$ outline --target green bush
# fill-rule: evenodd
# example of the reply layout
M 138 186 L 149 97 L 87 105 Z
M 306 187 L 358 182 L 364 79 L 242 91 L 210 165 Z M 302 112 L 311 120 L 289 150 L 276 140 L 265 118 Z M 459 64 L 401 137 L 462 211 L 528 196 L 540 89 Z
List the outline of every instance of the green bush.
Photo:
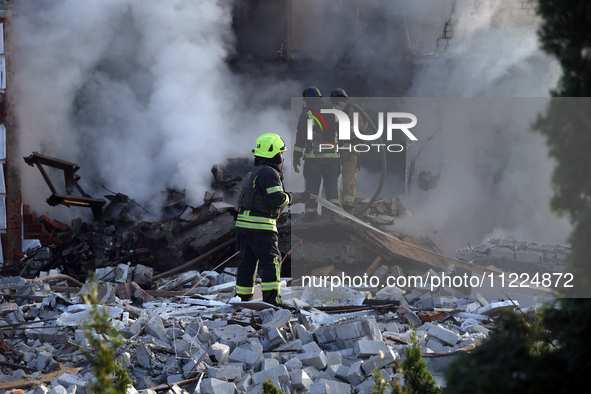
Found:
M 119 332 L 110 326 L 108 313 L 104 310 L 100 310 L 99 305 L 97 287 L 97 283 L 93 280 L 88 282 L 89 293 L 83 296 L 84 301 L 88 305 L 90 317 L 84 326 L 85 333 L 91 349 L 90 351 L 86 349 L 82 348 L 83 353 L 94 369 L 95 381 L 91 383 L 91 391 L 98 394 L 125 394 L 127 391 L 127 387 L 133 384 L 126 370 L 121 363 L 115 361 L 113 356 L 123 341 Z M 102 335 L 108 339 L 106 340 L 99 339 L 98 335 Z
M 386 381 L 382 377 L 381 369 L 376 367 L 372 372 L 372 377 L 374 381 L 372 385 L 372 394 L 386 394 L 392 387 L 390 383 Z
M 402 363 L 402 367 L 404 376 L 405 386 L 409 393 L 416 394 L 442 394 L 442 389 L 438 387 L 432 375 L 427 369 L 427 363 L 423 360 L 421 347 L 415 330 L 411 330 L 411 338 L 412 344 L 404 349 L 406 360 Z
M 273 383 L 272 379 L 270 378 L 264 382 L 263 383 L 263 390 L 262 394 L 284 394 L 284 392 L 278 389 Z

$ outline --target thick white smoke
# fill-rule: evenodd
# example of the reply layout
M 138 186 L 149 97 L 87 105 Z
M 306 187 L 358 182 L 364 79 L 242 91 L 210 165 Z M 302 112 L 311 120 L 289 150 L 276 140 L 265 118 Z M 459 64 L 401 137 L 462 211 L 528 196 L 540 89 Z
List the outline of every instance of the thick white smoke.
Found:
M 250 90 L 250 85 L 230 72 L 225 61 L 234 48 L 231 1 L 189 0 L 158 1 L 154 0 L 57 0 L 44 2 L 16 1 L 17 16 L 14 21 L 14 36 L 18 59 L 15 81 L 20 95 L 17 106 L 21 136 L 20 151 L 23 156 L 36 151 L 81 165 L 82 185 L 90 195 L 101 198 L 106 192 L 99 187 L 103 182 L 109 189 L 127 194 L 142 204 L 167 187 L 186 190 L 190 203 L 199 204 L 209 186 L 211 166 L 230 157 L 248 157 L 258 135 L 268 131 L 289 136 L 288 112 L 277 106 L 270 108 L 263 103 L 278 89 L 300 91 L 300 85 L 265 80 L 268 90 L 260 85 Z M 25 201 L 41 212 L 48 209 L 44 199 L 50 194 L 41 177 L 32 168 L 23 166 L 23 193 Z
M 17 111 L 21 136 L 20 153 L 25 156 L 35 151 L 81 164 L 82 186 L 93 196 L 102 197 L 101 182 L 114 191 L 125 193 L 142 203 L 167 187 L 186 189 L 190 202 L 198 205 L 209 186 L 211 166 L 229 157 L 248 157 L 255 138 L 263 132 L 277 132 L 290 140 L 288 100 L 301 91 L 304 83 L 289 81 L 290 77 L 320 86 L 326 97 L 333 87 L 344 87 L 351 95 L 386 96 L 400 92 L 406 96 L 441 97 L 546 97 L 560 75 L 559 65 L 539 50 L 534 24 L 519 27 L 506 18 L 511 1 L 413 0 L 358 2 L 356 19 L 339 4 L 330 2 L 336 13 L 321 24 L 323 33 L 310 35 L 311 43 L 326 42 L 326 48 L 342 51 L 306 71 L 282 72 L 280 81 L 267 72 L 267 78 L 238 76 L 230 71 L 226 61 L 234 49 L 231 0 L 60 0 L 44 1 L 18 0 L 13 25 L 17 64 L 12 85 L 18 89 Z M 469 129 L 432 139 L 417 162 L 433 158 L 425 167 L 441 175 L 437 188 L 424 192 L 416 189 L 403 201 L 416 216 L 432 222 L 439 231 L 435 240 L 447 253 L 493 234 L 549 242 L 563 242 L 571 229 L 565 220 L 556 220 L 549 211 L 551 164 L 542 137 L 526 131 L 528 125 L 520 124 L 497 132 L 489 130 L 476 135 Z M 35 169 L 23 165 L 23 198 L 35 210 L 57 212 L 44 202 L 50 192 Z M 446 20 L 453 25 L 453 37 L 443 55 L 434 57 Z M 378 179 L 361 175 L 358 196 L 371 197 Z M 468 137 L 469 147 L 453 144 Z M 63 210 L 65 218 L 72 218 L 72 210 Z M 305 1 L 309 8 L 320 2 Z M 309 9 L 310 15 L 326 15 Z
M 439 61 L 424 67 L 413 80 L 409 96 L 475 97 L 532 97 L 531 99 L 497 99 L 455 100 L 458 109 L 441 121 L 446 130 L 435 137 L 425 146 L 417 163 L 440 177 L 436 188 L 425 192 L 415 187 L 407 200 L 415 214 L 433 223 L 439 231 L 433 237 L 438 245 L 448 253 L 469 243 L 473 245 L 491 237 L 506 237 L 540 242 L 565 243 L 571 228 L 567 220 L 558 218 L 550 211 L 549 202 L 552 195 L 551 178 L 554 163 L 550 160 L 544 138 L 531 130 L 531 124 L 539 113 L 544 113 L 546 100 L 533 97 L 549 97 L 549 91 L 555 86 L 560 74 L 560 65 L 542 51 L 536 33 L 537 23 L 516 24 L 509 7 L 518 7 L 517 3 L 509 2 L 463 2 L 458 1 L 455 15 L 450 19 L 454 26 L 454 35 Z M 471 112 L 471 121 L 459 125 L 463 108 Z M 423 140 L 430 136 L 425 133 Z

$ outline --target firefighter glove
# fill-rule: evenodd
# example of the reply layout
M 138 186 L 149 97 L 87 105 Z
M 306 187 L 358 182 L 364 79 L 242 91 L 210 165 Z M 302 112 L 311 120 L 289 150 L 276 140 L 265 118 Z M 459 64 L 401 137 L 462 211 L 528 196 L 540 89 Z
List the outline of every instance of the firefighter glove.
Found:
M 301 162 L 302 152 L 294 151 L 293 154 L 293 167 L 295 172 L 298 173 L 300 172 L 298 167 L 299 167 Z
M 309 191 L 304 191 L 306 192 L 300 192 L 292 193 L 292 199 L 291 204 L 304 203 L 310 201 L 311 197 L 311 195 Z

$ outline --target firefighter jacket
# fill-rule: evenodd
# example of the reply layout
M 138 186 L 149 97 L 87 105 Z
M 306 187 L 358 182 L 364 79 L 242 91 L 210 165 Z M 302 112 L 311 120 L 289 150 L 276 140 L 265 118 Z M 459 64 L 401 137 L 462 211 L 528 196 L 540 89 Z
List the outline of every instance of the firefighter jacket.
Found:
M 358 139 L 354 131 L 354 113 L 356 112 L 354 108 L 350 106 L 346 106 L 343 108 L 333 106 L 333 109 L 337 109 L 343 111 L 348 115 L 350 122 L 350 129 L 351 141 L 342 141 L 339 146 L 344 148 L 363 142 Z M 363 134 L 367 129 L 369 125 L 363 116 L 359 112 L 358 117 L 358 131 Z M 331 119 L 334 118 L 335 126 L 338 131 L 338 119 L 335 114 Z M 354 151 L 351 151 L 351 153 L 358 154 Z
M 338 152 L 335 149 L 338 143 L 338 139 L 337 135 L 338 131 L 332 115 L 328 114 L 321 114 L 320 110 L 329 108 L 319 99 L 303 108 L 299 118 L 297 128 L 294 152 L 298 152 L 303 153 L 305 158 L 339 158 Z M 308 119 L 313 120 L 313 135 L 312 140 L 308 140 L 308 136 L 307 129 Z M 329 148 L 330 144 L 334 148 Z
M 283 176 L 278 166 L 269 159 L 255 157 L 255 166 L 247 175 L 244 181 L 242 190 L 238 200 L 239 211 L 237 216 L 236 227 L 259 231 L 272 231 L 277 232 L 276 221 L 285 207 L 291 203 L 291 196 L 283 190 Z

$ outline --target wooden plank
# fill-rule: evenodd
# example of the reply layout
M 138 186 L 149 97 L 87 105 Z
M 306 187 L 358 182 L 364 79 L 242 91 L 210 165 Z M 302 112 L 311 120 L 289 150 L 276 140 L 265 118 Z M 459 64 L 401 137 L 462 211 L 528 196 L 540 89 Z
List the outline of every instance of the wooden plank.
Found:
M 365 273 L 368 275 L 371 275 L 375 270 L 382 259 L 382 257 L 381 256 L 377 256 L 377 257 L 374 261 L 368 268 Z
M 143 290 L 148 294 L 154 297 L 176 297 L 183 296 L 187 291 L 170 291 L 148 290 Z M 80 291 L 80 288 L 76 287 L 60 286 L 51 286 L 51 289 L 55 291 L 61 292 L 76 293 Z M 193 295 L 192 293 L 188 295 Z
M 80 292 L 81 288 L 79 287 L 62 286 L 52 285 L 50 287 L 52 291 L 61 292 L 72 293 L 76 293 Z
M 380 256 L 384 259 L 389 261 L 391 258 L 390 254 L 386 251 L 367 241 L 366 241 L 354 236 L 350 236 L 351 240 L 362 244 L 375 253 Z
M 62 363 L 59 362 L 60 370 L 58 371 L 43 375 L 33 378 L 16 380 L 3 383 L 0 383 L 0 390 L 4 390 L 19 389 L 27 388 L 34 384 L 37 385 L 41 383 L 47 384 L 51 382 L 51 380 L 56 379 L 66 373 L 73 375 L 75 375 L 84 368 L 69 368 L 65 367 Z
M 381 234 L 369 231 L 364 231 L 365 238 L 361 242 L 369 248 L 375 251 L 379 250 L 378 254 L 388 260 L 392 260 L 392 257 L 413 262 L 423 263 L 435 267 L 445 269 L 447 266 L 444 260 L 436 256 L 385 236 Z M 419 238 L 411 237 L 405 234 L 400 234 L 398 237 L 400 240 L 424 249 L 439 253 L 438 249 L 433 247 L 431 243 L 423 240 Z
M 319 277 L 323 276 L 328 275 L 335 269 L 334 265 L 328 265 L 330 266 L 326 266 L 322 267 L 312 270 L 312 275 L 315 276 Z
M 9 367 L 10 368 L 13 370 L 23 369 L 25 371 L 35 372 L 39 371 L 42 372 L 46 372 L 36 368 L 32 368 L 21 365 L 8 362 L 4 361 L 0 361 L 0 365 Z

